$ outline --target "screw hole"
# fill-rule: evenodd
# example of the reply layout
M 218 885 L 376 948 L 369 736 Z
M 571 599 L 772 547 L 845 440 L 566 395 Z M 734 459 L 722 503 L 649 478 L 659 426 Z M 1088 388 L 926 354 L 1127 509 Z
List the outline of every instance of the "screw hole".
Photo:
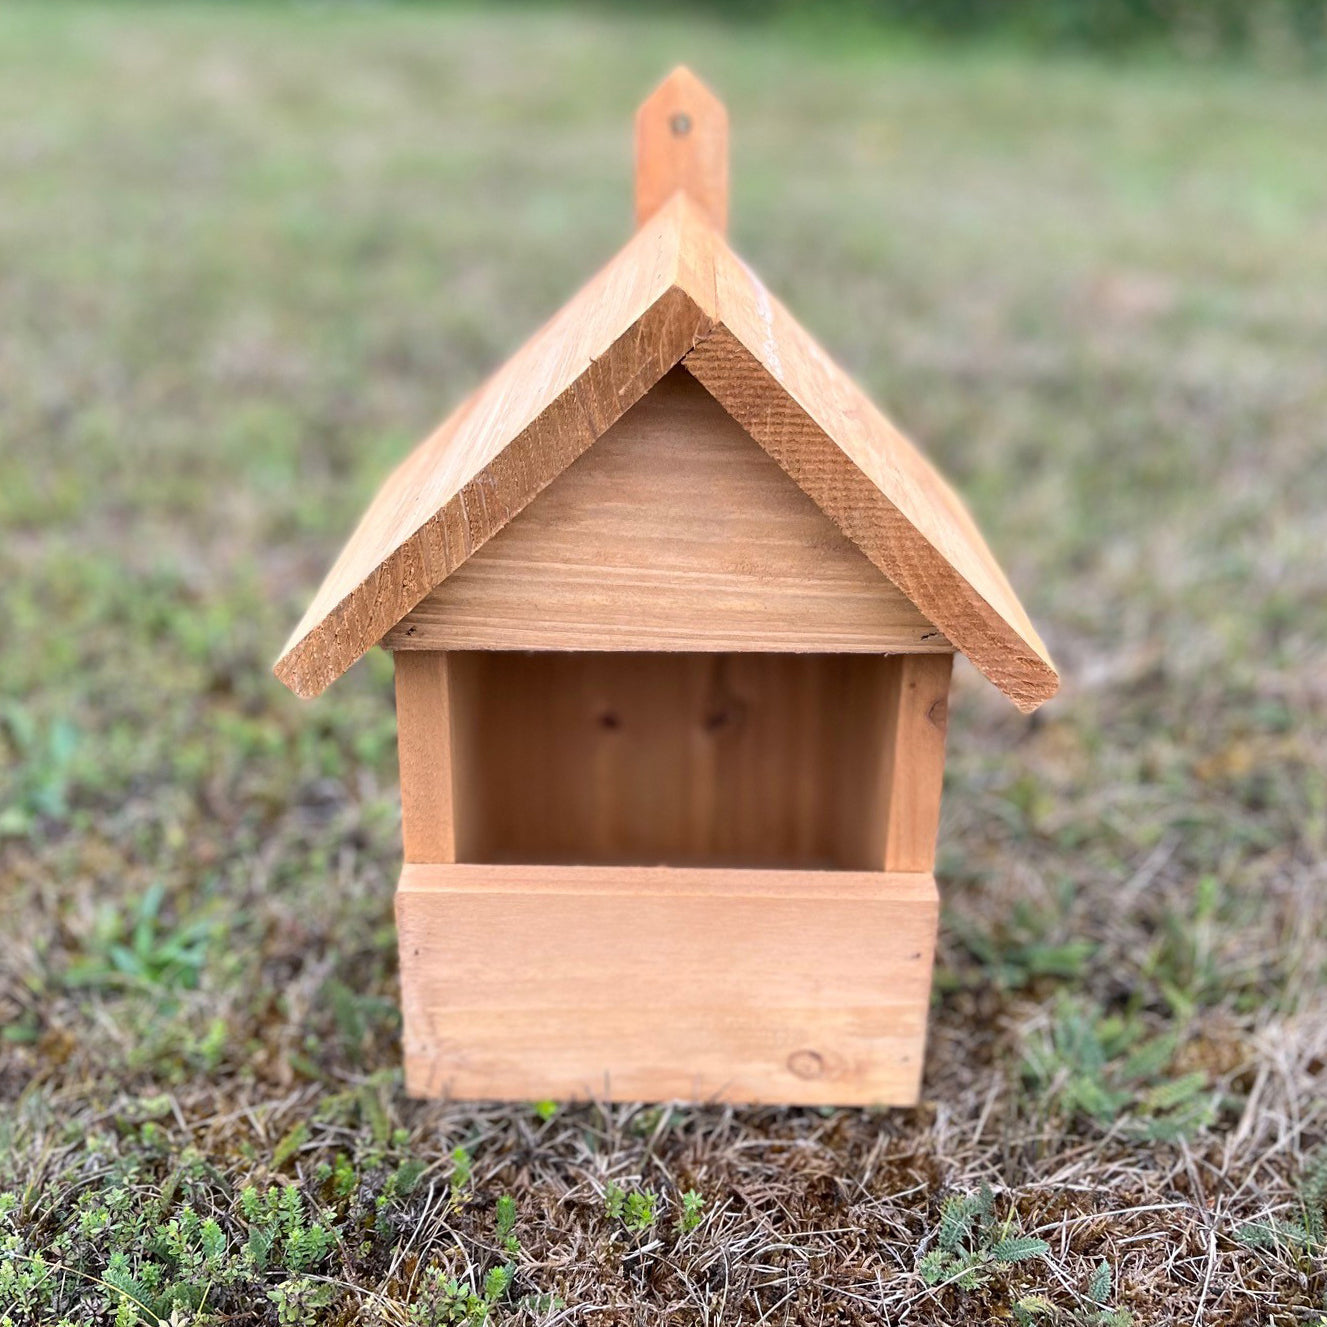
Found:
M 598 720 L 599 726 L 606 731 L 617 731 L 621 726 L 621 720 L 618 714 L 610 710 L 600 714 Z
M 669 122 L 672 133 L 676 136 L 683 136 L 689 133 L 692 127 L 692 121 L 690 116 L 684 112 L 680 112 L 673 115 Z

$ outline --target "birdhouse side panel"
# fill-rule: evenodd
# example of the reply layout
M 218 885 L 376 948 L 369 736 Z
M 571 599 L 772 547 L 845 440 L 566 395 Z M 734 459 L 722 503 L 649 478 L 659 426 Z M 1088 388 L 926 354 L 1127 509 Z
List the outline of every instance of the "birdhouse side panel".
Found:
M 457 860 L 454 770 L 451 659 L 442 652 L 413 652 L 394 655 L 404 861 L 447 863 Z

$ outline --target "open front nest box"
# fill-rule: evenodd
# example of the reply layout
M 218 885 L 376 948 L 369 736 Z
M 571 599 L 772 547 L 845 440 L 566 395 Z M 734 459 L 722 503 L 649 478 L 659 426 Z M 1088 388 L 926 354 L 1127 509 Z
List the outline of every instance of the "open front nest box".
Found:
M 952 655 L 959 650 L 1024 712 L 1053 695 L 1058 676 L 1038 635 L 956 494 L 726 246 L 727 125 L 723 105 L 681 68 L 642 106 L 637 119 L 636 235 L 597 277 L 407 457 L 378 493 L 277 662 L 276 673 L 297 695 L 314 697 L 376 643 L 395 653 L 405 857 L 397 898 L 407 1085 L 412 1094 L 469 1098 L 719 1099 L 742 1102 L 908 1104 L 918 1097 L 938 907 L 933 874 Z

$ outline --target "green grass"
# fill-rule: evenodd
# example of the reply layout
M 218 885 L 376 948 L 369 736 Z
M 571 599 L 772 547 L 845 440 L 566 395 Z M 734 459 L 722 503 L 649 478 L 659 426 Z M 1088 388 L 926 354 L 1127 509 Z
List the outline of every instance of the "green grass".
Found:
M 0 12 L 0 901 L 0 1322 L 583 1321 L 968 1321 L 1311 1322 L 1327 1308 L 1316 1149 L 1327 1139 L 1327 692 L 1327 372 L 1327 103 L 1319 83 L 1234 71 L 795 42 L 777 31 L 520 10 L 6 5 Z M 445 1106 L 403 1099 L 391 900 L 400 842 L 389 666 L 375 655 L 314 704 L 297 703 L 270 677 L 270 661 L 375 484 L 410 444 L 614 250 L 629 230 L 629 115 L 644 92 L 679 57 L 724 91 L 734 121 L 734 241 L 767 280 L 956 480 L 1064 667 L 1064 694 L 1029 723 L 966 667 L 958 675 L 941 856 L 946 915 L 923 1106 L 896 1112 Z M 935 1231 L 987 1183 L 993 1195 L 945 1255 L 980 1271 L 927 1284 Z M 1003 1231 L 1050 1252 L 1002 1261 Z

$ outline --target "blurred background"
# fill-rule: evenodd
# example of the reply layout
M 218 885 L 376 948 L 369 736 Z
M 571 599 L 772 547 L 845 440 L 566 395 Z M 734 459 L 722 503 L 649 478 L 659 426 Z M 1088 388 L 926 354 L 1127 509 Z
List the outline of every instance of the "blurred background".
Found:
M 1320 0 L 970 0 L 606 5 L 11 3 L 0 8 L 0 1231 L 0 1319 L 22 1322 L 573 1321 L 955 1321 L 1023 1314 L 1075 1322 L 1312 1321 L 1327 1293 L 1327 879 L 1327 298 L 1327 6 Z M 940 852 L 945 918 L 923 1107 L 886 1113 L 419 1106 L 402 1099 L 392 894 L 400 853 L 390 661 L 377 653 L 311 705 L 287 695 L 269 667 L 329 562 L 388 467 L 625 241 L 631 226 L 631 117 L 638 102 L 681 60 L 727 101 L 732 123 L 732 241 L 770 286 L 956 482 L 1064 670 L 1063 694 L 1029 722 L 967 668 L 959 671 Z M 997 1219 L 1051 1249 L 964 1284 L 926 1271 L 947 1202 L 986 1183 Z M 959 1243 L 980 1260 L 984 1225 L 975 1213 Z

